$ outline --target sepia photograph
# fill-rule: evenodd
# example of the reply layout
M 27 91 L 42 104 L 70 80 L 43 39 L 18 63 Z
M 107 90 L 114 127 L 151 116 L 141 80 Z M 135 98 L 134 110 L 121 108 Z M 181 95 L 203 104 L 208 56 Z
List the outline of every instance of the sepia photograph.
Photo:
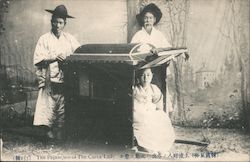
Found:
M 0 0 L 0 161 L 171 161 L 192 161 L 207 162 L 211 161 L 230 162 L 250 162 L 250 156 L 250 0 Z

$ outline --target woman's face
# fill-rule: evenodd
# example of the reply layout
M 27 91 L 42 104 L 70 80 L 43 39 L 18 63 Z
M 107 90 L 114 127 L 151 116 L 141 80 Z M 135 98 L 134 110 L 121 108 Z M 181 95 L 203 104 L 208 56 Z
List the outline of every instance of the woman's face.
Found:
M 142 86 L 144 86 L 150 84 L 152 80 L 153 76 L 151 69 L 145 69 L 142 73 L 140 77 L 140 82 Z
M 143 19 L 144 21 L 144 28 L 147 30 L 151 30 L 153 26 L 156 21 L 156 19 L 154 15 L 150 12 L 146 12 Z

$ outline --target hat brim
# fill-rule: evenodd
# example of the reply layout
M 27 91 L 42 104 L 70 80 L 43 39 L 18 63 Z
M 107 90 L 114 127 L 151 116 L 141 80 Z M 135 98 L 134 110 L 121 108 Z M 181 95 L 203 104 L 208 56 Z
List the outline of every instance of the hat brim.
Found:
M 75 18 L 75 17 L 68 15 L 59 15 L 59 16 L 67 18 Z M 45 11 L 46 11 L 52 14 L 55 14 L 54 10 L 45 9 Z
M 144 25 L 143 18 L 143 17 L 140 13 L 136 15 L 136 19 L 139 25 L 142 26 Z

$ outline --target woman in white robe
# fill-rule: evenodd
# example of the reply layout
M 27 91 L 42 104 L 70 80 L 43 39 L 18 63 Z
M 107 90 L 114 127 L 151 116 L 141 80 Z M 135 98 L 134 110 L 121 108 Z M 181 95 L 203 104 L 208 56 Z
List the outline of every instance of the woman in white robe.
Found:
M 133 93 L 134 99 L 133 122 L 133 127 L 134 135 L 139 146 L 140 147 L 152 153 L 160 153 L 164 154 L 168 152 L 172 145 L 175 139 L 174 129 L 173 128 L 169 117 L 167 113 L 163 111 L 163 96 L 159 88 L 155 85 L 151 83 L 153 75 L 151 69 L 143 69 L 139 76 L 139 84 L 134 87 Z

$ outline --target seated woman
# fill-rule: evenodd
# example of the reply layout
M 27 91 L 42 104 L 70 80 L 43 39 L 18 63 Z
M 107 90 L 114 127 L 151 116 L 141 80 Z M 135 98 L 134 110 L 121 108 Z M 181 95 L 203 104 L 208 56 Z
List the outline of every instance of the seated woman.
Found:
M 160 89 L 155 85 L 151 83 L 153 76 L 151 69 L 143 69 L 139 72 L 138 79 L 138 84 L 134 87 L 133 94 L 134 98 L 133 123 L 133 131 L 139 148 L 144 149 L 142 150 L 151 153 L 155 153 L 166 154 L 171 147 L 175 139 L 174 131 L 168 114 L 163 111 L 163 96 Z

